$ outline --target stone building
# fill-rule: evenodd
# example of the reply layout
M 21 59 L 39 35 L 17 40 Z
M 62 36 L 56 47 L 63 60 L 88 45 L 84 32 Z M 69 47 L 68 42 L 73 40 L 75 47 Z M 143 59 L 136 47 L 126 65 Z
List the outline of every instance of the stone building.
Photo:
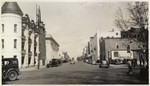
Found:
M 56 41 L 51 35 L 47 34 L 46 37 L 46 63 L 47 63 L 53 59 L 60 59 L 59 54 L 59 45 Z
M 23 17 L 23 13 L 20 8 L 16 2 L 5 2 L 2 7 L 1 19 L 2 23 L 2 28 L 0 31 L 0 39 L 1 39 L 0 46 L 1 46 L 0 53 L 2 58 L 8 58 L 12 57 L 18 58 L 19 62 L 19 67 L 24 67 L 35 66 L 39 68 L 41 66 L 39 65 L 44 65 L 46 56 L 45 41 L 45 28 L 40 16 L 41 16 L 40 9 L 37 9 L 37 20 L 35 24 L 33 20 L 30 20 L 29 16 L 27 14 L 24 16 Z
M 20 8 L 16 2 L 5 2 L 2 7 L 1 10 L 1 22 L 0 39 L 1 39 L 0 46 L 0 54 L 2 58 L 8 58 L 12 57 L 13 59 L 13 57 L 18 58 L 19 62 L 19 67 L 21 67 L 21 60 L 22 54 L 21 56 L 22 50 L 21 46 L 22 44 L 22 22 L 21 24 L 22 20 L 22 17 L 23 13 Z

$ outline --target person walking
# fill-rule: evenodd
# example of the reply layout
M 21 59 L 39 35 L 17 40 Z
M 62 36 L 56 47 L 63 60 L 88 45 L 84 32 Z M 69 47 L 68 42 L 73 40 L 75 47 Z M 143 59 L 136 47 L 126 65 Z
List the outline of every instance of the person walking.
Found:
M 127 74 L 130 75 L 132 75 L 132 64 L 131 60 L 132 59 L 128 60 L 127 64 L 128 66 L 128 70 Z

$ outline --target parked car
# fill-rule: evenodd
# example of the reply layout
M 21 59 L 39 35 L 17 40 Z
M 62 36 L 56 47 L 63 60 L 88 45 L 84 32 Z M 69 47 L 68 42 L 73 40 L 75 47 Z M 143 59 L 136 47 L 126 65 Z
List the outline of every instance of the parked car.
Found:
M 49 62 L 46 66 L 47 68 L 52 67 L 56 67 L 61 66 L 61 60 L 57 59 L 51 59 L 53 60 Z
M 104 60 L 100 62 L 99 67 L 100 68 L 108 68 L 109 66 L 109 65 L 108 61 Z
M 75 61 L 74 60 L 69 63 L 71 64 L 75 64 Z
M 121 60 L 117 59 L 116 58 L 115 63 L 116 65 L 120 65 L 121 64 Z
M 18 59 L 16 58 L 2 58 L 2 78 L 3 80 L 7 79 L 13 81 L 17 79 L 18 75 L 20 75 L 21 74 L 19 70 L 18 63 Z
M 63 63 L 67 63 L 68 61 L 67 60 L 63 60 Z

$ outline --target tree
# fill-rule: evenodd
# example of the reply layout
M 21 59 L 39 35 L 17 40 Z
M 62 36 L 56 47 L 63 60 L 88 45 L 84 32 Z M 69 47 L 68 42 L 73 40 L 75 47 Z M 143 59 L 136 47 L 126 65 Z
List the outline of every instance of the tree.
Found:
M 126 11 L 128 16 L 125 16 L 124 13 L 121 8 L 118 9 L 116 13 L 115 20 L 115 25 L 122 30 L 128 30 L 130 27 L 137 26 L 140 28 L 148 29 L 148 2 L 129 2 L 131 3 L 127 3 L 127 7 L 125 11 Z
M 132 27 L 136 27 L 135 26 L 139 28 L 141 28 L 141 30 L 140 34 L 142 34 L 143 39 L 142 41 L 137 39 L 137 41 L 143 42 L 143 43 L 145 46 L 145 48 L 140 49 L 143 50 L 143 51 L 146 55 L 146 60 L 148 65 L 148 2 L 131 2 L 126 4 L 127 7 L 125 11 L 126 11 L 127 15 L 125 15 L 125 12 L 120 8 L 117 10 L 115 18 L 115 25 L 122 30 L 127 30 Z

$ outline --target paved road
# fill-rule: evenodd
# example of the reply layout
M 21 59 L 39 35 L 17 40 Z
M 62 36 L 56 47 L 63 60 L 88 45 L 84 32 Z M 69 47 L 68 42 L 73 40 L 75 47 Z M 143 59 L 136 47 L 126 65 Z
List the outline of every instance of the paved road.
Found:
M 26 71 L 22 72 L 22 73 L 19 77 L 19 79 L 15 81 L 11 81 L 3 82 L 3 84 L 18 84 L 16 85 L 23 84 L 137 84 L 146 83 L 146 82 L 138 80 L 139 79 L 127 76 L 126 71 L 127 73 L 127 67 L 125 66 L 117 66 L 113 65 L 109 68 L 98 68 L 98 65 L 92 65 L 81 62 L 76 62 L 76 64 L 72 65 L 71 65 L 68 63 L 66 63 L 59 67 L 47 68 L 36 70 L 30 71 Z

